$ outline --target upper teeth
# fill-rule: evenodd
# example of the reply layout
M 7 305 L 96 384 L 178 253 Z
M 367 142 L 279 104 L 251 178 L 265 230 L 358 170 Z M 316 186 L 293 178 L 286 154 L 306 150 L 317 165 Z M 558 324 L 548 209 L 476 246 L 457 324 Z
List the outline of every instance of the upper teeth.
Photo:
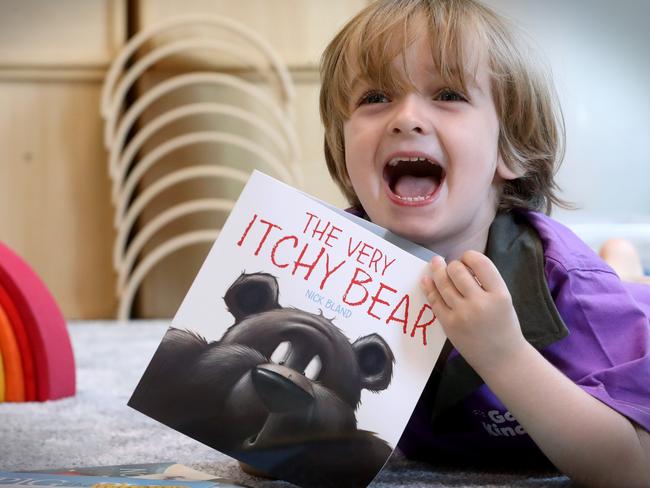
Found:
M 424 157 L 419 157 L 415 156 L 417 157 L 400 157 L 391 159 L 388 163 L 389 166 L 396 166 L 398 163 L 407 161 L 414 162 L 426 162 L 432 164 L 433 164 L 430 160 Z

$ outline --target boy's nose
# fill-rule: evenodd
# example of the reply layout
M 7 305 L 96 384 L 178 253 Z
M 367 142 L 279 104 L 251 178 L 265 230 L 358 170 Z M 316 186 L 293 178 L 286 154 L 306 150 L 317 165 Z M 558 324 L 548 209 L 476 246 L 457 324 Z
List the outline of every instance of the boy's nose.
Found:
M 423 134 L 424 130 L 420 126 L 421 125 L 415 122 L 408 124 L 410 123 L 395 125 L 390 131 L 394 134 L 407 133 L 413 132 L 411 133 Z
M 424 113 L 424 107 L 421 106 L 422 102 L 412 99 L 404 99 L 396 108 L 396 112 L 390 123 L 388 128 L 391 134 L 397 135 L 400 134 L 417 134 L 422 135 L 430 132 L 430 123 L 427 119 Z

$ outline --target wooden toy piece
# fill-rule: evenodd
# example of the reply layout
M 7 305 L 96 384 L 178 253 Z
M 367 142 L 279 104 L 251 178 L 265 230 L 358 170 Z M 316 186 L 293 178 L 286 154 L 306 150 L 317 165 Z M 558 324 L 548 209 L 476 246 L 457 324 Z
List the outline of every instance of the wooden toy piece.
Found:
M 180 106 L 164 112 L 149 121 L 139 129 L 137 133 L 128 143 L 122 152 L 121 148 L 124 144 L 124 140 L 117 140 L 111 147 L 109 164 L 110 174 L 113 178 L 123 174 L 128 174 L 131 164 L 141 150 L 145 142 L 155 133 L 179 120 L 197 115 L 217 115 L 226 116 L 236 120 L 244 122 L 268 138 L 284 160 L 294 161 L 299 159 L 296 147 L 292 144 L 287 135 L 282 133 L 261 117 L 253 113 L 232 105 L 209 102 L 199 102 Z M 117 192 L 113 191 L 113 200 L 117 196 Z
M 23 374 L 25 387 L 25 401 L 36 401 L 36 377 L 34 360 L 28 335 L 22 320 L 15 306 L 4 287 L 0 286 L 0 305 L 4 310 L 13 330 L 20 353 Z
M 189 26 L 210 25 L 236 34 L 244 41 L 259 51 L 262 55 L 268 59 L 280 82 L 281 94 L 285 107 L 289 107 L 295 95 L 294 88 L 288 69 L 281 61 L 279 56 L 260 35 L 240 23 L 224 17 L 204 15 L 189 15 L 191 16 L 176 17 L 161 23 L 149 29 L 140 32 L 130 39 L 112 63 L 103 86 L 101 96 L 101 112 L 105 119 L 110 119 L 109 113 L 116 97 L 115 88 L 121 72 L 126 67 L 129 60 L 148 40 L 162 32 L 179 27 Z M 113 138 L 113 124 L 106 124 L 105 145 L 109 145 Z
M 264 148 L 257 144 L 243 137 L 216 131 L 202 131 L 184 134 L 170 139 L 161 144 L 148 154 L 134 166 L 121 190 L 116 203 L 116 211 L 113 224 L 117 226 L 123 217 L 137 187 L 148 170 L 158 161 L 167 155 L 181 148 L 202 143 L 214 143 L 238 147 L 249 153 L 248 157 L 251 161 L 266 163 L 267 167 L 272 168 L 276 176 L 289 184 L 296 184 L 287 167 Z M 230 165 L 223 165 L 223 167 L 230 167 Z
M 120 121 L 116 131 L 111 133 L 112 137 L 106 141 L 106 145 L 110 152 L 121 151 L 128 134 L 133 128 L 135 123 L 145 110 L 154 104 L 162 97 L 177 90 L 198 85 L 214 85 L 231 88 L 240 91 L 244 95 L 252 97 L 259 107 L 263 107 L 286 136 L 292 150 L 292 154 L 298 154 L 298 137 L 294 126 L 286 114 L 265 91 L 253 84 L 231 75 L 211 72 L 194 72 L 171 77 L 150 88 L 129 107 Z M 123 181 L 126 168 L 115 168 L 109 168 L 111 178 Z M 300 169 L 297 159 L 291 162 L 291 168 L 297 180 L 300 180 L 299 173 Z
M 139 58 L 126 72 L 116 88 L 106 119 L 107 127 L 114 128 L 129 90 L 134 86 L 140 76 L 159 61 L 176 54 L 186 51 L 191 53 L 207 49 L 228 53 L 241 62 L 248 60 L 252 60 L 248 50 L 243 48 L 239 45 L 218 40 L 199 38 L 191 38 L 174 42 L 158 47 Z M 261 74 L 272 87 L 274 80 L 270 77 L 265 65 L 252 66 L 256 72 Z M 270 92 L 267 96 L 273 96 Z
M 198 243 L 214 241 L 219 230 L 208 229 L 185 233 L 170 239 L 149 252 L 144 253 L 144 247 L 154 234 L 172 221 L 194 212 L 229 210 L 233 202 L 220 199 L 208 199 L 179 203 L 159 213 L 136 232 L 132 231 L 134 224 L 150 201 L 171 186 L 192 179 L 225 178 L 246 184 L 250 170 L 260 165 L 287 183 L 298 186 L 302 181 L 298 141 L 290 112 L 295 92 L 289 71 L 269 44 L 255 32 L 237 22 L 218 16 L 193 15 L 168 20 L 137 34 L 127 42 L 111 65 L 102 88 L 101 111 L 105 123 L 104 142 L 109 154 L 109 175 L 112 181 L 112 200 L 116 209 L 114 219 L 117 235 L 113 251 L 113 263 L 118 272 L 119 318 L 125 319 L 129 314 L 133 298 L 146 274 L 161 260 L 176 250 Z M 141 77 L 157 63 L 178 54 L 192 53 L 206 49 L 227 54 L 236 60 L 236 67 L 243 66 L 253 72 L 256 83 L 206 67 L 203 71 L 171 76 L 148 89 L 127 103 L 127 96 Z M 148 171 L 162 159 L 187 146 L 206 143 L 237 148 L 241 161 L 218 161 L 203 165 L 198 161 L 184 161 L 186 167 L 173 170 L 143 187 L 142 181 Z M 243 99 L 255 110 L 248 110 L 232 105 L 231 97 L 221 103 L 208 101 L 170 107 L 152 119 L 144 117 L 146 111 L 164 96 L 178 90 L 216 86 Z M 239 123 L 227 129 L 194 131 L 175 136 L 141 154 L 142 149 L 151 136 L 164 127 L 182 118 L 198 114 L 215 114 L 235 119 Z M 243 122 L 261 138 L 255 140 L 236 133 Z M 248 168 L 243 170 L 233 166 L 238 164 Z M 226 39 L 211 37 L 223 35 L 225 30 Z M 258 85 L 261 79 L 264 89 Z
M 124 259 L 115 264 L 118 271 L 117 296 L 121 295 L 126 285 L 126 281 L 133 268 L 137 258 L 143 250 L 147 242 L 160 230 L 172 222 L 183 217 L 194 213 L 210 211 L 217 212 L 230 212 L 234 206 L 235 201 L 223 199 L 197 199 L 175 205 L 164 211 L 148 222 L 140 229 L 128 246 L 124 254 Z
M 5 400 L 5 388 L 4 371 L 2 355 L 2 353 L 0 350 L 0 403 L 3 403 Z
M 132 303 L 138 288 L 149 271 L 160 261 L 170 254 L 182 248 L 201 243 L 205 243 L 212 244 L 218 237 L 220 231 L 210 230 L 200 230 L 181 234 L 166 241 L 150 252 L 138 265 L 127 281 L 124 293 L 120 297 L 118 313 L 118 320 L 127 320 L 129 316 Z
M 157 180 L 136 197 L 129 207 L 124 217 L 119 220 L 113 253 L 114 266 L 118 269 L 121 263 L 126 241 L 137 219 L 149 203 L 156 197 L 169 188 L 188 180 L 208 178 L 222 178 L 241 183 L 242 189 L 248 180 L 249 174 L 244 171 L 228 167 L 211 165 L 209 166 L 195 166 L 177 170 Z
M 25 402 L 25 397 L 24 382 L 19 349 L 10 323 L 2 307 L 0 305 L 0 347 L 5 374 L 5 401 L 10 402 Z
M 0 285 L 5 289 L 15 305 L 25 327 L 32 349 L 37 379 L 37 401 L 52 400 L 74 395 L 75 391 L 75 366 L 72 348 L 64 319 L 55 301 L 45 285 L 33 270 L 16 254 L 0 242 Z

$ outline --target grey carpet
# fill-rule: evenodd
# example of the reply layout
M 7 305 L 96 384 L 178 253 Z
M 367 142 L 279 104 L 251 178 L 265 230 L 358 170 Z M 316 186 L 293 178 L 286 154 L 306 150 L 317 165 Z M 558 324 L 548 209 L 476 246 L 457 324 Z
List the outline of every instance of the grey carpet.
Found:
M 0 470 L 30 470 L 70 466 L 108 465 L 173 461 L 261 488 L 283 488 L 293 486 L 287 483 L 253 478 L 241 472 L 236 461 L 144 416 L 125 405 L 168 325 L 161 322 L 136 322 L 125 324 L 106 322 L 70 323 L 69 328 L 77 365 L 77 395 L 72 398 L 42 403 L 0 404 Z M 566 478 L 550 474 L 492 473 L 452 470 L 436 470 L 429 466 L 408 461 L 396 453 L 373 483 L 372 488 L 465 487 L 571 487 Z

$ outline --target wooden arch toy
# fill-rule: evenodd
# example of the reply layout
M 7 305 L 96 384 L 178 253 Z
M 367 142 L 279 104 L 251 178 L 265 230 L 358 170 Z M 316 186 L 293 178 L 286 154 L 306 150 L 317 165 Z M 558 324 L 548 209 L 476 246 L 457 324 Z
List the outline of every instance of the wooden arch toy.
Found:
M 147 242 L 160 230 L 172 222 L 187 215 L 199 212 L 212 211 L 222 211 L 229 212 L 234 206 L 234 201 L 223 199 L 196 199 L 176 205 L 166 210 L 155 217 L 139 230 L 138 234 L 129 244 L 123 260 L 117 263 L 118 271 L 118 277 L 117 290 L 118 296 L 124 291 L 128 277 L 132 270 L 137 257 L 142 251 Z M 123 246 L 123 243 L 118 243 L 117 249 L 119 253 L 119 246 Z
M 9 322 L 13 330 L 18 346 L 21 362 L 23 377 L 25 384 L 25 401 L 33 401 L 37 399 L 36 388 L 36 381 L 35 364 L 30 341 L 24 322 L 19 313 L 13 300 L 4 287 L 0 284 L 0 306 L 4 311 Z
M 281 98 L 287 111 L 294 98 L 294 90 L 288 70 L 268 43 L 256 33 L 238 22 L 231 19 L 217 16 L 193 15 L 174 18 L 163 22 L 147 30 L 141 31 L 130 40 L 124 47 L 111 65 L 102 89 L 101 100 L 101 113 L 106 120 L 111 120 L 111 112 L 119 102 L 115 102 L 115 87 L 121 71 L 125 68 L 127 61 L 151 38 L 163 32 L 189 25 L 193 26 L 206 25 L 224 29 L 241 37 L 243 41 L 254 47 L 269 60 L 272 69 L 276 72 L 281 90 Z M 113 125 L 107 123 L 105 129 L 105 144 L 110 145 L 112 138 Z
M 212 131 L 204 131 L 185 134 L 172 138 L 162 144 L 146 155 L 130 173 L 117 198 L 115 225 L 117 225 L 125 213 L 125 209 L 133 194 L 137 185 L 148 170 L 163 157 L 183 147 L 200 143 L 218 143 L 240 148 L 248 152 L 254 160 L 262 162 L 282 179 L 290 183 L 295 183 L 293 176 L 286 167 L 274 156 L 261 146 L 243 137 L 227 133 Z
M 289 165 L 297 181 L 301 181 L 301 174 L 297 160 L 299 152 L 297 138 L 294 127 L 284 112 L 267 97 L 264 91 L 252 84 L 227 74 L 203 72 L 178 75 L 170 78 L 154 86 L 129 107 L 120 121 L 116 132 L 110 143 L 110 153 L 116 155 L 110 157 L 109 161 L 117 161 L 120 154 L 128 133 L 132 130 L 136 121 L 146 109 L 165 95 L 181 88 L 202 84 L 209 84 L 234 88 L 251 97 L 263 107 L 278 125 L 282 134 L 284 134 L 294 157 L 289 160 Z M 122 182 L 129 167 L 116 165 L 109 168 L 111 177 L 115 181 Z M 113 184 L 119 188 L 120 184 Z
M 129 314 L 135 294 L 137 290 L 147 273 L 160 261 L 170 254 L 185 247 L 201 243 L 213 243 L 217 238 L 219 234 L 219 230 L 201 230 L 181 234 L 166 241 L 155 249 L 142 260 L 137 266 L 130 278 L 120 300 L 118 314 L 118 320 L 124 320 L 128 319 Z
M 4 382 L 4 396 L 6 401 L 17 402 L 21 402 L 25 401 L 25 383 L 22 366 L 20 353 L 15 334 L 4 308 L 0 304 L 0 349 L 2 352 L 2 359 L 5 379 Z
M 249 178 L 247 172 L 232 168 L 217 166 L 196 166 L 182 169 L 169 174 L 155 182 L 145 190 L 136 198 L 124 217 L 119 223 L 117 230 L 117 235 L 113 251 L 113 259 L 115 267 L 119 270 L 123 257 L 123 253 L 126 254 L 125 243 L 128 236 L 137 218 L 149 203 L 157 196 L 169 188 L 182 182 L 198 178 L 225 178 L 241 183 L 242 188 Z
M 129 142 L 122 153 L 116 150 L 111 152 L 109 164 L 111 174 L 122 175 L 127 173 L 132 162 L 147 140 L 158 131 L 178 120 L 196 115 L 206 115 L 210 114 L 223 115 L 245 122 L 268 138 L 273 144 L 276 150 L 287 159 L 293 161 L 297 160 L 296 149 L 287 136 L 276 129 L 260 117 L 235 106 L 218 103 L 202 102 L 204 103 L 194 103 L 174 108 L 155 117 L 143 126 Z M 114 198 L 117 193 L 113 192 Z
M 128 317 L 135 294 L 138 288 L 148 272 L 160 261 L 169 254 L 187 246 L 202 242 L 213 242 L 218 234 L 218 230 L 203 230 L 185 233 L 171 238 L 146 255 L 137 265 L 132 272 L 127 272 L 125 260 L 121 256 L 125 240 L 137 217 L 151 200 L 167 189 L 179 183 L 196 178 L 214 177 L 231 179 L 240 182 L 243 187 L 249 176 L 244 172 L 231 168 L 216 166 L 198 166 L 175 171 L 158 180 L 139 195 L 118 229 L 118 235 L 115 242 L 113 257 L 122 285 L 119 289 L 118 319 L 124 320 Z M 157 223 L 152 224 L 159 228 L 172 220 L 189 213 L 184 209 L 179 210 L 177 205 L 167 210 L 167 215 L 159 214 Z M 138 234 L 123 253 L 128 254 L 131 247 L 140 234 Z M 215 206 L 221 208 L 227 208 L 226 202 L 217 202 Z M 232 207 L 234 202 L 227 204 Z
M 4 244 L 0 242 L 0 347 L 3 365 L 4 400 L 17 401 L 42 401 L 58 399 L 75 394 L 75 369 L 73 352 L 65 321 L 54 299 L 47 288 L 35 272 L 20 257 Z
M 130 89 L 135 83 L 138 78 L 149 68 L 166 57 L 185 51 L 207 48 L 225 52 L 230 52 L 234 54 L 238 54 L 240 59 L 245 59 L 245 51 L 235 44 L 227 43 L 222 41 L 207 39 L 188 39 L 162 46 L 149 53 L 134 64 L 126 73 L 124 77 L 120 82 L 117 87 L 108 113 L 106 125 L 109 131 L 106 136 L 111 137 L 113 134 L 114 128 L 118 119 L 122 105 Z
M 5 400 L 5 375 L 3 363 L 2 350 L 0 350 L 0 403 L 4 402 Z
M 264 169 L 292 185 L 302 182 L 298 138 L 290 116 L 295 90 L 288 70 L 273 49 L 256 33 L 235 21 L 223 17 L 193 15 L 168 20 L 137 34 L 129 40 L 110 66 L 101 94 L 101 112 L 105 122 L 104 141 L 109 153 L 108 171 L 112 181 L 111 197 L 115 208 L 114 223 L 117 233 L 113 249 L 113 264 L 117 271 L 118 317 L 124 319 L 129 316 L 135 294 L 151 269 L 169 254 L 188 246 L 214 241 L 220 229 L 198 229 L 170 237 L 152 250 L 144 250 L 153 237 L 172 222 L 205 211 L 230 212 L 234 201 L 219 196 L 176 203 L 153 216 L 142 219 L 144 211 L 151 201 L 173 186 L 194 179 L 225 178 L 244 186 L 253 167 Z M 132 89 L 154 65 L 168 58 L 206 49 L 231 55 L 238 66 L 254 69 L 256 77 L 267 85 L 266 89 L 240 77 L 204 68 L 200 71 L 168 76 L 125 104 Z M 236 148 L 239 167 L 218 162 L 185 161 L 175 152 L 196 144 L 213 144 L 227 148 Z M 164 129 L 174 131 L 177 122 L 201 115 L 216 115 L 238 122 L 184 131 L 180 122 L 177 133 L 160 143 L 154 136 Z M 171 154 L 184 165 L 150 181 L 143 181 L 151 168 Z M 181 105 L 173 97 L 186 88 L 200 94 L 200 98 Z M 213 89 L 220 99 L 204 100 L 204 88 Z M 140 227 L 134 231 L 135 222 L 141 219 Z M 191 122 L 215 120 L 202 118 Z M 159 110 L 164 102 L 164 111 Z

